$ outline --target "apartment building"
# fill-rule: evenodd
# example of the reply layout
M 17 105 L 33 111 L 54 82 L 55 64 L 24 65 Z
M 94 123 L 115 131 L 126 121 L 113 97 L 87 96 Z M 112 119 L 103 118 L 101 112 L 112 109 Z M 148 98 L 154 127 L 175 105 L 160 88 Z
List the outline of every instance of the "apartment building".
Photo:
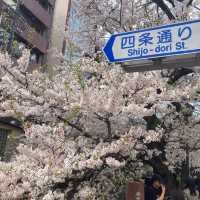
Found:
M 11 52 L 17 56 L 25 46 L 31 48 L 30 66 L 33 68 L 39 65 L 47 64 L 47 59 L 51 59 L 51 56 L 47 56 L 49 48 L 55 48 L 59 51 L 62 51 L 63 46 L 64 34 L 66 23 L 67 12 L 69 3 L 68 0 L 0 0 L 0 39 L 7 36 L 7 47 Z M 8 33 L 6 34 L 2 33 L 2 29 Z M 6 41 L 5 37 L 0 43 Z M 58 23 L 58 25 L 55 24 Z
M 63 50 L 67 17 L 68 14 L 69 0 L 0 0 L 0 49 L 4 48 L 10 52 L 15 57 L 19 57 L 21 54 L 23 49 L 27 47 L 31 48 L 30 65 L 30 71 L 41 65 L 55 63 L 54 55 L 50 49 L 56 49 L 60 54 Z M 12 154 L 23 135 L 23 131 L 19 121 L 11 117 L 5 118 L 0 116 L 0 160 L 9 160 Z

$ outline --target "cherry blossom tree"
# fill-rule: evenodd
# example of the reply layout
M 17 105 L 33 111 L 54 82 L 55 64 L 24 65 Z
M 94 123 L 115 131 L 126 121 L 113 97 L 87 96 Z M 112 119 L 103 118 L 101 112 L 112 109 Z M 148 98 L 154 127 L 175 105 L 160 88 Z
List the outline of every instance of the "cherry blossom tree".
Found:
M 111 34 L 118 32 L 128 31 L 146 27 L 158 25 L 159 24 L 172 23 L 176 21 L 184 21 L 199 18 L 199 8 L 200 2 L 198 1 L 177 0 L 171 1 L 172 0 L 146 1 L 140 0 L 130 1 L 126 0 L 118 1 L 91 1 L 89 0 L 84 2 L 80 1 L 74 6 L 78 9 L 77 18 L 85 16 L 86 21 L 83 27 L 88 36 L 88 40 L 90 41 L 94 51 L 100 47 L 105 43 L 105 38 Z M 192 73 L 193 80 L 189 78 L 188 84 L 179 84 L 170 91 L 178 98 L 171 98 L 171 96 L 165 96 L 168 101 L 174 101 L 178 103 L 198 101 L 198 98 L 194 100 L 191 96 L 194 96 L 189 92 L 195 93 L 199 87 L 197 82 L 199 75 L 194 73 Z M 179 122 L 174 123 L 178 125 L 184 133 L 179 133 L 179 141 L 177 144 L 177 150 L 181 146 L 180 141 L 184 140 L 185 145 L 190 142 L 194 145 L 192 141 L 193 137 L 189 137 L 193 133 L 198 132 L 198 128 L 194 125 L 190 125 L 184 121 L 183 117 L 181 117 Z M 184 157 L 179 156 L 179 159 L 174 155 L 172 159 L 167 156 L 171 162 L 179 162 L 181 163 L 185 160 L 186 156 L 178 151 L 174 151 L 175 154 L 180 154 Z M 171 142 L 174 133 L 169 132 L 169 136 L 165 136 L 165 139 L 169 137 L 169 140 L 166 140 L 167 144 L 169 141 L 169 147 L 167 151 L 169 154 L 169 149 L 173 150 Z M 190 129 L 190 131 L 184 131 L 182 129 L 182 125 L 186 125 L 185 129 Z M 192 117 L 188 120 L 192 123 L 196 123 Z M 152 108 L 158 108 L 154 101 Z M 183 69 L 182 73 L 184 76 L 184 71 L 188 71 L 192 72 L 192 70 L 187 70 Z M 160 96 L 158 102 L 163 100 Z M 191 130 L 189 127 L 192 126 L 195 128 Z M 191 90 L 193 84 L 195 87 Z M 198 142 L 197 135 L 195 137 Z M 167 86 L 171 87 L 170 84 Z M 162 81 L 166 83 L 163 79 Z M 193 162 L 195 162 L 194 158 Z
M 112 169 L 111 173 L 115 173 L 116 169 L 120 175 L 127 170 L 131 172 L 130 167 L 135 170 L 134 177 L 142 173 L 143 165 L 137 158 L 138 153 L 148 152 L 147 159 L 152 158 L 152 151 L 148 149 L 148 144 L 161 141 L 164 131 L 159 127 L 154 130 L 147 131 L 141 122 L 137 123 L 134 118 L 154 115 L 157 103 L 161 100 L 177 101 L 186 98 L 190 98 L 199 87 L 199 80 L 180 89 L 167 87 L 167 79 L 161 77 L 160 73 L 154 72 L 127 74 L 117 65 L 109 65 L 105 62 L 97 62 L 93 59 L 84 58 L 72 65 L 64 63 L 54 69 L 54 76 L 49 76 L 39 70 L 30 73 L 26 70 L 28 66 L 28 51 L 24 56 L 18 60 L 18 64 L 14 64 L 8 55 L 1 54 L 1 82 L 0 86 L 1 96 L 1 102 L 0 106 L 1 116 L 12 116 L 21 120 L 24 126 L 26 138 L 25 142 L 18 147 L 18 153 L 11 163 L 1 163 L 1 190 L 2 198 L 22 198 L 47 199 L 66 198 L 88 198 L 82 196 L 90 196 L 96 193 L 98 199 L 102 195 L 116 199 L 111 195 L 112 188 L 103 188 L 102 184 L 110 179 L 101 179 L 106 170 Z M 120 183 L 125 185 L 129 177 Z M 5 176 L 11 177 L 4 182 Z M 93 187 L 89 191 L 88 187 Z
M 158 117 L 161 121 L 162 125 L 165 130 L 165 140 L 166 144 L 165 149 L 167 159 L 170 164 L 170 167 L 175 167 L 182 168 L 184 162 L 187 168 L 187 173 L 190 173 L 190 168 L 195 168 L 195 167 L 199 168 L 199 157 L 193 155 L 197 155 L 199 148 L 199 113 L 195 111 L 198 104 L 199 95 L 198 93 L 199 89 L 195 88 L 192 95 L 187 99 L 182 99 L 182 101 L 170 102 L 163 103 L 157 106 L 156 112 Z M 182 90 L 186 87 L 192 87 L 195 83 L 199 82 L 199 78 L 200 78 L 198 73 L 191 73 L 182 78 L 175 83 L 174 87 L 178 87 Z
M 89 195 L 92 190 L 87 194 L 87 187 L 93 186 L 94 191 L 98 190 L 97 195 L 109 195 L 103 191 L 100 178 L 102 173 L 109 169 L 115 169 L 109 173 L 114 173 L 115 171 L 133 165 L 136 170 L 140 162 L 135 162 L 137 153 L 146 147 L 143 144 L 159 140 L 161 132 L 154 131 L 147 133 L 145 128 L 134 126 L 130 121 L 130 114 L 134 109 L 135 115 L 152 112 L 142 107 L 146 101 L 141 93 L 143 89 L 146 94 L 146 98 L 150 101 L 160 98 L 155 89 L 153 96 L 149 93 L 157 83 L 153 77 L 155 73 L 149 73 L 132 77 L 123 72 L 117 65 L 113 68 L 103 62 L 99 63 L 91 59 L 82 59 L 77 63 L 70 66 L 66 63 L 55 68 L 55 75 L 49 77 L 46 73 L 42 73 L 39 69 L 31 73 L 27 71 L 29 53 L 25 52 L 24 56 L 18 60 L 17 64 L 12 62 L 8 55 L 1 54 L 1 82 L 0 86 L 1 96 L 1 116 L 12 116 L 21 120 L 24 126 L 26 139 L 18 148 L 18 153 L 10 163 L 1 162 L 1 198 L 16 199 L 22 198 L 43 199 L 49 199 L 64 198 L 63 194 L 70 199 L 77 198 L 81 195 Z M 129 83 L 132 81 L 139 82 L 134 87 Z M 140 76 L 148 78 L 146 82 L 142 81 Z M 131 88 L 132 92 L 129 99 L 127 95 Z M 138 95 L 138 101 L 132 95 Z M 141 142 L 137 142 L 139 138 L 143 138 Z M 152 85 L 148 82 L 153 79 Z M 11 177 L 4 181 L 6 176 Z M 131 103 L 131 98 L 136 100 Z M 85 191 L 82 187 L 86 187 Z
M 199 89 L 200 80 L 193 82 L 190 78 L 185 86 L 170 87 L 168 83 L 168 77 L 163 77 L 160 72 L 151 72 L 128 74 L 117 64 L 112 65 L 105 62 L 99 50 L 106 34 L 123 31 L 165 23 L 169 21 L 168 15 L 172 15 L 177 19 L 189 19 L 192 15 L 189 5 L 194 2 L 164 1 L 162 5 L 157 1 L 150 2 L 142 1 L 89 1 L 78 1 L 79 17 L 84 16 L 84 24 L 87 29 L 86 33 L 95 54 L 86 55 L 74 63 L 62 61 L 59 65 L 55 66 L 51 75 L 44 73 L 42 67 L 32 72 L 28 72 L 28 64 L 29 52 L 27 51 L 17 62 L 13 62 L 9 55 L 0 53 L 0 116 L 12 116 L 20 119 L 24 127 L 26 139 L 18 148 L 18 152 L 9 163 L 0 162 L 0 194 L 2 199 L 101 199 L 118 199 L 123 185 L 131 178 L 141 177 L 144 167 L 144 161 L 149 160 L 155 156 L 162 154 L 158 149 L 149 148 L 150 145 L 161 142 L 165 139 L 166 143 L 165 150 L 165 160 L 170 160 L 182 151 L 179 145 L 181 141 L 187 142 L 190 138 L 188 132 L 176 127 L 170 135 L 167 131 L 166 124 L 172 120 L 165 115 L 159 119 L 164 121 L 165 126 L 157 126 L 150 130 L 144 126 L 146 118 L 158 113 L 162 114 L 166 112 L 161 109 L 160 102 L 173 101 L 190 101 Z M 180 137 L 176 141 L 176 152 L 171 154 L 173 140 L 176 136 Z M 179 162 L 170 164 L 171 168 Z M 113 190 L 120 190 L 113 195 Z M 170 8 L 170 14 L 167 11 L 166 7 Z M 142 154 L 145 158 L 137 158 Z M 181 6 L 182 11 L 178 12 Z M 195 131 L 195 136 L 199 135 Z
M 184 0 L 120 0 L 106 0 L 102 1 L 98 0 L 76 0 L 72 2 L 73 15 L 73 19 L 77 19 L 79 23 L 79 29 L 74 31 L 74 34 L 69 35 L 77 35 L 79 42 L 76 46 L 81 47 L 80 43 L 88 44 L 83 46 L 82 50 L 90 54 L 95 52 L 99 50 L 105 42 L 109 35 L 114 33 L 131 31 L 136 30 L 140 28 L 152 27 L 152 26 L 175 22 L 176 21 L 183 21 L 191 19 L 199 18 L 199 6 L 200 2 L 198 0 L 194 1 Z

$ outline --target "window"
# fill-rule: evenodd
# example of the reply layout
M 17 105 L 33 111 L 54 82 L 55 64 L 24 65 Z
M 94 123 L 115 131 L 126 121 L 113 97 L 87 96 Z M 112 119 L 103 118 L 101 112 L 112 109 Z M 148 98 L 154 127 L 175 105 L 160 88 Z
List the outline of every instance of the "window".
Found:
M 16 58 L 20 58 L 18 57 L 22 56 L 23 51 L 26 47 L 26 45 L 22 42 L 20 42 L 16 40 L 13 41 L 13 47 L 12 45 L 13 50 L 13 54 Z
M 48 10 L 49 3 L 48 0 L 39 0 L 40 5 L 45 9 Z
M 5 49 L 7 45 L 9 36 L 9 33 L 4 29 L 0 27 L 0 49 Z
M 4 155 L 6 147 L 7 139 L 9 131 L 4 129 L 0 129 L 0 157 L 2 158 Z
M 48 11 L 51 16 L 53 13 L 54 8 L 49 4 Z

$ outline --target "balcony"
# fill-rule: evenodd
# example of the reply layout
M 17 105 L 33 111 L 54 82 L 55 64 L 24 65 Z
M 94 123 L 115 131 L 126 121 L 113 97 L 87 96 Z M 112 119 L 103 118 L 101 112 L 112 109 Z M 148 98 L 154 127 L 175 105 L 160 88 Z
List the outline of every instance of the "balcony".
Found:
M 40 52 L 45 53 L 46 53 L 48 46 L 48 40 L 43 37 L 31 27 L 23 17 L 18 14 L 9 6 L 1 0 L 0 1 L 0 26 L 1 26 L 9 31 L 7 32 L 14 30 L 15 34 L 22 38 L 23 39 L 30 45 L 35 48 L 37 48 Z
M 51 24 L 51 18 L 52 20 L 50 13 L 49 15 L 48 11 L 43 8 L 38 1 L 34 0 L 26 0 L 22 2 L 22 5 L 27 9 L 47 27 L 50 28 Z
M 15 27 L 15 33 L 22 38 L 32 45 L 32 47 L 34 47 L 38 49 L 43 53 L 46 53 L 48 46 L 48 41 L 38 33 L 31 27 L 26 23 L 21 20 L 22 19 L 17 19 Z

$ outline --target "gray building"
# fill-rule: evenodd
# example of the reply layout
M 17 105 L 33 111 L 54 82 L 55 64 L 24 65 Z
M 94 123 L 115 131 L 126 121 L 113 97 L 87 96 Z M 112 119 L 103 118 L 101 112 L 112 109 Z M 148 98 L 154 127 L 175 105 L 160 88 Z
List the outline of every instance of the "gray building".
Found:
M 30 66 L 33 69 L 38 66 L 43 65 L 50 62 L 48 60 L 52 60 L 48 50 L 52 48 L 57 48 L 58 52 L 62 52 L 63 48 L 64 35 L 66 26 L 67 15 L 68 11 L 69 0 L 4 0 L 0 0 L 0 45 L 3 46 L 2 43 L 6 43 L 6 47 L 10 52 L 16 56 L 20 56 L 20 54 L 25 47 L 29 47 L 31 49 Z
M 70 4 L 70 0 L 4 0 L 0 0 L 0 50 L 8 50 L 15 58 L 21 55 L 22 51 L 25 47 L 29 47 L 31 49 L 30 66 L 30 70 L 33 70 L 39 66 L 46 64 L 53 65 L 58 62 L 55 58 L 53 49 L 60 53 L 64 52 L 65 42 L 65 33 L 66 29 L 68 12 Z M 14 152 L 21 139 L 24 138 L 23 130 L 19 121 L 11 117 L 7 117 L 5 118 L 0 116 L 0 158 L 3 160 L 10 160 L 14 154 Z

